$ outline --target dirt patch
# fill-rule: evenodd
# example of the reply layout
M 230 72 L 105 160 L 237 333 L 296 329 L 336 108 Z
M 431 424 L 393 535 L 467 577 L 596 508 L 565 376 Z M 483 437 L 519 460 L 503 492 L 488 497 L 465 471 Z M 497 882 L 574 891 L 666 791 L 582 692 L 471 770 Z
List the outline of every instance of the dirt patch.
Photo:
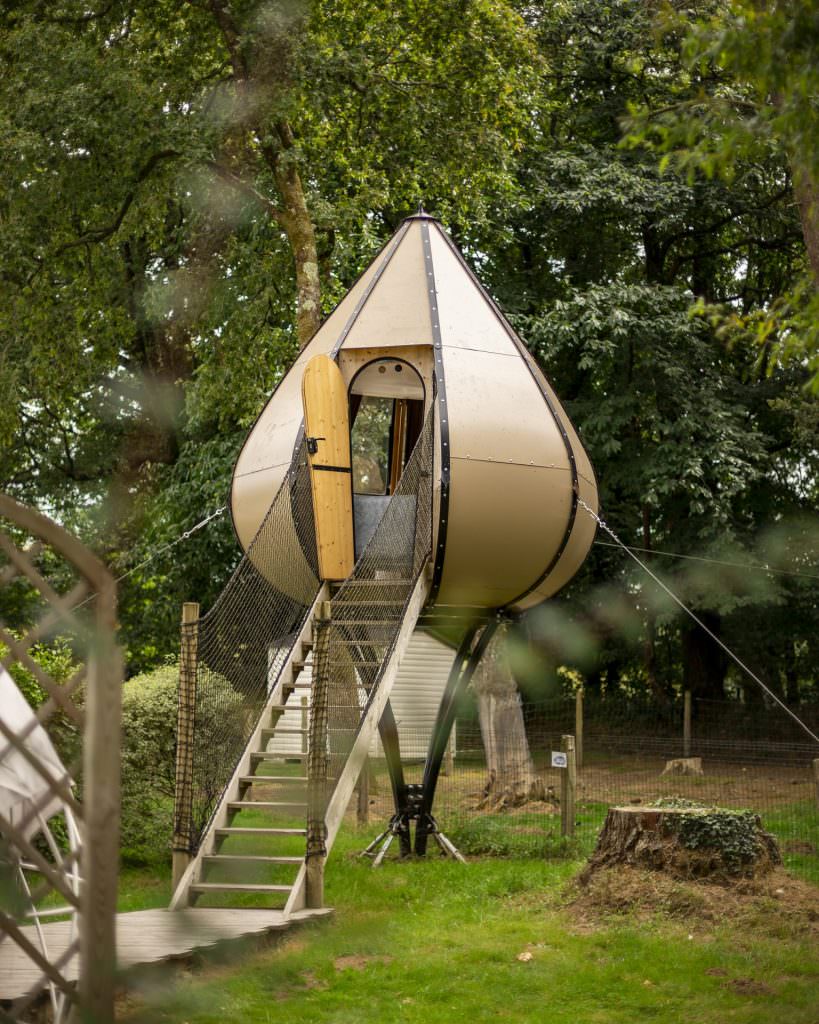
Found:
M 786 853 L 793 854 L 814 855 L 817 851 L 813 843 L 808 841 L 796 840 L 787 840 L 782 844 L 782 848 Z
M 360 955 L 347 955 L 334 958 L 333 965 L 337 971 L 351 970 L 362 971 L 372 964 L 388 964 L 392 962 L 393 957 L 385 955 L 366 956 Z
M 763 812 L 801 800 L 813 800 L 813 779 L 807 771 L 795 778 L 793 767 L 770 764 L 744 764 L 708 757 L 703 760 L 703 777 L 661 776 L 667 760 L 654 754 L 637 757 L 612 754 L 609 758 L 588 758 L 578 775 L 577 796 L 578 804 L 623 804 L 646 805 L 661 797 L 682 796 L 705 804 L 752 809 Z M 461 818 L 482 816 L 478 809 L 486 779 L 486 769 L 478 765 L 457 762 L 454 772 L 441 778 L 437 798 L 437 816 L 444 826 Z M 370 820 L 374 823 L 387 822 L 393 810 L 390 786 L 385 774 L 379 769 L 377 783 L 370 788 Z M 547 816 L 560 812 L 555 796 L 545 800 L 530 801 L 519 808 L 504 808 L 509 816 L 532 814 Z M 547 792 L 560 793 L 560 772 L 539 761 L 536 768 Z M 406 768 L 408 782 L 420 782 L 422 766 L 410 764 Z M 355 820 L 354 804 L 348 812 L 349 820 Z
M 743 878 L 715 881 L 675 879 L 660 872 L 627 866 L 599 869 L 584 886 L 575 880 L 566 891 L 567 908 L 576 926 L 585 931 L 614 915 L 630 915 L 642 919 L 661 916 L 693 923 L 700 922 L 715 926 L 727 921 L 738 927 L 777 936 L 809 936 L 819 939 L 819 888 L 792 876 L 780 868 L 761 878 Z
M 762 982 L 746 978 L 737 978 L 726 982 L 723 987 L 731 990 L 740 995 L 770 995 L 775 992 L 771 987 Z
M 300 975 L 305 988 L 309 990 L 323 990 L 329 987 L 328 983 L 322 979 L 317 978 L 315 974 L 311 971 L 303 971 Z

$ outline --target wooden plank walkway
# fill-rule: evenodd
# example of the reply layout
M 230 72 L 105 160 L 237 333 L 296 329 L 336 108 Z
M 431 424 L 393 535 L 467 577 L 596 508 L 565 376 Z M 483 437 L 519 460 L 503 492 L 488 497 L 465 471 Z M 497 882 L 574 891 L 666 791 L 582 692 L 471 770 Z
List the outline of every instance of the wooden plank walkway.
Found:
M 290 924 L 328 915 L 333 911 L 328 908 L 300 911 L 287 916 L 278 910 L 250 909 L 192 908 L 175 911 L 156 909 L 129 912 L 117 915 L 117 942 L 118 962 L 121 970 L 181 957 L 224 941 L 286 929 Z M 26 994 L 41 978 L 40 971 L 10 938 L 5 938 L 0 945 L 0 1000 L 11 1000 Z M 60 921 L 43 924 L 50 962 L 55 962 L 69 945 L 70 921 Z M 77 978 L 78 960 L 76 956 L 63 970 L 64 976 L 73 980 Z M 41 948 L 35 926 L 25 926 L 22 930 L 34 945 Z

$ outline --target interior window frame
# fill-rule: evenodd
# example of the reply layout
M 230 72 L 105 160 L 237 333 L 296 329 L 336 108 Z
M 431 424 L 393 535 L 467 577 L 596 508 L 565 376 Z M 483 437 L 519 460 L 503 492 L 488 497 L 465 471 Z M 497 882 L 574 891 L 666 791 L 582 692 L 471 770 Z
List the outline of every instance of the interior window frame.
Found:
M 355 395 L 353 390 L 357 379 L 372 366 L 382 363 L 395 365 L 400 364 L 408 369 L 414 385 L 420 385 L 422 398 L 402 398 L 406 402 L 421 402 L 422 409 L 426 409 L 427 391 L 423 376 L 415 366 L 404 358 L 386 355 L 375 358 L 362 365 L 352 377 L 348 386 L 348 413 L 351 444 L 351 466 L 353 458 L 352 438 L 356 419 L 361 406 L 360 400 L 354 413 L 352 407 L 354 398 L 363 399 L 367 397 L 390 399 L 392 403 L 388 441 L 385 489 L 380 496 L 390 497 L 401 476 L 395 477 L 394 471 L 396 404 L 402 396 L 376 395 Z M 401 457 L 405 466 L 408 455 L 406 437 L 402 445 Z M 360 494 L 372 494 L 372 492 L 355 491 L 355 479 L 353 475 L 352 486 L 353 496 Z M 409 424 L 409 416 L 405 414 L 405 423 Z

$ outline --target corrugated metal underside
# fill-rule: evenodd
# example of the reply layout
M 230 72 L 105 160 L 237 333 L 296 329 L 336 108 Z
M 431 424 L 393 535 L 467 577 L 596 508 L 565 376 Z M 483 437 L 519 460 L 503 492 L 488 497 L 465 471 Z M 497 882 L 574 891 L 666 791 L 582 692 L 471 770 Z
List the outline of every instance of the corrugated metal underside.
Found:
M 422 630 L 415 630 L 406 653 L 401 662 L 390 697 L 390 701 L 398 727 L 402 758 L 426 758 L 430 736 L 456 652 Z M 294 734 L 280 734 L 269 744 L 268 751 L 286 756 L 301 753 L 301 737 Z M 300 727 L 302 714 L 298 696 L 293 696 L 278 723 L 285 729 L 296 729 Z M 302 692 L 307 693 L 312 682 L 312 658 L 309 658 L 299 677 L 299 685 L 305 688 Z M 384 757 L 380 742 L 376 737 L 371 750 L 371 757 Z

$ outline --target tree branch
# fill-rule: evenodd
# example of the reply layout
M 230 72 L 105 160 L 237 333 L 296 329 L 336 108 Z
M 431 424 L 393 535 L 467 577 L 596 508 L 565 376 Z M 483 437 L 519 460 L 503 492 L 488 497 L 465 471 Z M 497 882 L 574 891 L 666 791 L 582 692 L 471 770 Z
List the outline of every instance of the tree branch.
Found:
M 136 196 L 139 185 L 147 179 L 159 163 L 167 159 L 171 159 L 180 155 L 176 150 L 167 149 L 159 151 L 151 156 L 139 171 L 136 177 L 133 188 L 125 197 L 114 219 L 110 224 L 97 228 L 90 229 L 77 239 L 59 246 L 56 250 L 56 254 L 61 254 L 74 248 L 103 241 L 116 233 L 119 229 Z
M 217 161 L 205 161 L 205 166 L 211 170 L 220 178 L 241 193 L 261 205 L 274 220 L 281 224 L 283 215 L 273 202 L 248 182 Z
M 247 64 L 241 49 L 241 36 L 230 8 L 229 0 L 209 0 L 210 10 L 221 33 L 230 57 L 235 79 L 238 81 L 245 80 L 248 76 Z
M 77 16 L 57 15 L 49 13 L 49 3 L 40 3 L 36 11 L 36 15 L 42 16 L 44 20 L 50 23 L 59 24 L 76 25 L 87 24 L 95 20 L 103 18 L 111 11 L 114 5 L 112 0 L 100 10 L 91 10 Z

